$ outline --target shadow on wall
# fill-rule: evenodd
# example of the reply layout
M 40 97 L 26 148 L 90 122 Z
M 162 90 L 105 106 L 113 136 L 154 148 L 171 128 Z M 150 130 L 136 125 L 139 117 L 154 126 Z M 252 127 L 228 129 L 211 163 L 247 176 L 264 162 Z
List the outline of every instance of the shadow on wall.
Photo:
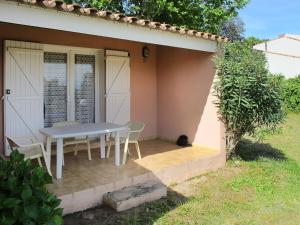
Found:
M 286 160 L 286 157 L 284 153 L 278 149 L 274 148 L 269 144 L 262 143 L 252 142 L 246 139 L 241 141 L 240 142 L 237 146 L 236 151 L 236 155 L 242 159 L 246 161 L 253 161 L 257 160 L 261 158 L 267 158 L 277 160 Z
M 157 51 L 157 67 L 158 101 L 158 136 L 164 139 L 175 140 L 179 135 L 186 134 L 191 142 L 206 145 L 210 147 L 220 147 L 220 123 L 217 118 L 212 96 L 210 95 L 212 88 L 215 73 L 212 59 L 213 53 L 195 51 L 183 49 L 160 46 Z

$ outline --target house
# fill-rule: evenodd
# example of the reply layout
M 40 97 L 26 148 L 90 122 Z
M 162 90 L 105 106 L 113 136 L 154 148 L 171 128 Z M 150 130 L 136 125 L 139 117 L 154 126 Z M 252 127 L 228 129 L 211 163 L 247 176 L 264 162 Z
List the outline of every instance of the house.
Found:
M 300 74 L 300 66 L 299 68 L 300 60 L 300 35 L 290 34 L 284 34 L 275 39 L 263 42 L 254 46 L 254 48 L 265 53 L 268 62 L 268 66 L 271 73 L 276 74 L 282 74 L 284 77 L 289 78 L 295 77 Z
M 63 180 L 55 180 L 49 189 L 61 198 L 65 213 L 75 212 L 101 203 L 103 193 L 149 179 L 158 179 L 167 184 L 189 178 L 224 166 L 226 159 L 224 139 L 224 129 L 217 113 L 212 90 L 215 73 L 212 59 L 217 50 L 218 44 L 227 41 L 223 37 L 126 16 L 122 14 L 81 7 L 75 4 L 67 4 L 61 1 L 48 0 L 0 1 L 0 84 L 3 102 L 0 106 L 0 134 L 1 152 L 9 154 L 4 137 L 33 136 L 43 142 L 44 138 L 39 132 L 40 128 L 52 126 L 54 121 L 77 120 L 84 123 L 107 122 L 123 124 L 130 120 L 143 121 L 146 125 L 141 137 L 142 160 L 132 160 L 122 167 L 115 167 L 109 159 L 99 159 L 96 155 L 97 151 L 93 152 L 93 161 L 88 161 L 82 156 L 66 155 Z M 194 147 L 183 149 L 173 144 L 180 134 L 187 134 Z

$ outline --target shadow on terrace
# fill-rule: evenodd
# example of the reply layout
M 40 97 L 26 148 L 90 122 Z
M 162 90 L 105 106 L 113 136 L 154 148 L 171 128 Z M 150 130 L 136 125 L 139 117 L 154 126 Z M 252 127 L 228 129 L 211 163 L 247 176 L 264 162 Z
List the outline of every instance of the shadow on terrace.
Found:
M 102 206 L 97 206 L 102 203 L 103 194 L 109 192 L 120 189 L 124 187 L 153 180 L 169 185 L 191 178 L 207 171 L 216 169 L 223 165 L 223 158 L 219 151 L 203 147 L 194 146 L 185 148 L 179 147 L 173 143 L 160 140 L 150 140 L 140 142 L 142 157 L 141 161 L 138 158 L 134 146 L 130 146 L 130 155 L 125 166 L 115 167 L 114 162 L 114 151 L 112 150 L 110 159 L 99 159 L 99 147 L 92 149 L 92 161 L 88 160 L 86 151 L 80 151 L 76 157 L 72 151 L 65 154 L 65 165 L 63 169 L 63 179 L 59 180 L 54 180 L 54 184 L 48 186 L 49 191 L 54 193 L 63 200 L 62 208 L 65 208 L 65 214 L 75 212 L 79 212 L 65 217 L 65 224 L 124 224 L 127 220 L 129 224 L 151 224 L 162 215 L 175 208 L 186 201 L 186 197 L 170 189 L 169 188 L 167 197 L 149 204 L 145 204 L 140 207 L 129 210 L 121 213 L 117 213 L 109 208 Z M 54 175 L 55 169 L 55 156 L 53 156 L 52 165 L 52 171 Z M 84 208 L 89 210 L 81 212 Z M 139 221 L 141 217 L 144 221 Z

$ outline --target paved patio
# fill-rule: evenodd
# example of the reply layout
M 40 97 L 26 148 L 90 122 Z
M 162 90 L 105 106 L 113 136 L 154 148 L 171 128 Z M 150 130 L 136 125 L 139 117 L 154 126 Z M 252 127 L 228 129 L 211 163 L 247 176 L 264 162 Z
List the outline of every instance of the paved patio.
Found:
M 225 164 L 223 154 L 216 150 L 204 147 L 197 146 L 185 148 L 181 148 L 170 142 L 159 140 L 142 141 L 140 145 L 142 156 L 140 161 L 137 156 L 134 145 L 130 146 L 130 155 L 126 164 L 117 168 L 114 164 L 114 151 L 111 152 L 111 158 L 107 159 L 99 159 L 99 147 L 94 144 L 92 152 L 92 161 L 88 160 L 86 151 L 80 151 L 76 157 L 72 152 L 65 154 L 65 165 L 63 168 L 63 179 L 59 180 L 54 180 L 54 183 L 48 186 L 48 190 L 52 192 L 62 199 L 62 205 L 65 214 L 82 210 L 101 204 L 103 194 L 112 191 L 120 189 L 126 186 L 144 182 L 148 180 L 158 180 L 167 185 L 184 180 L 221 167 Z M 52 158 L 52 171 L 55 175 L 55 157 Z

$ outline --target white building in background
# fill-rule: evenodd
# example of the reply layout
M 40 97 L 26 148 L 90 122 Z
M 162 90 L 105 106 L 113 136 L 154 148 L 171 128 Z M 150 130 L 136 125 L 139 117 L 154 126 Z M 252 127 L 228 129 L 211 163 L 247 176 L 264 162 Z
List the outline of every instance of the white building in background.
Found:
M 252 48 L 265 52 L 268 62 L 270 72 L 276 74 L 281 74 L 288 78 L 294 77 L 300 74 L 300 35 L 288 34 L 284 34 L 275 39 L 271 40 L 256 45 Z

